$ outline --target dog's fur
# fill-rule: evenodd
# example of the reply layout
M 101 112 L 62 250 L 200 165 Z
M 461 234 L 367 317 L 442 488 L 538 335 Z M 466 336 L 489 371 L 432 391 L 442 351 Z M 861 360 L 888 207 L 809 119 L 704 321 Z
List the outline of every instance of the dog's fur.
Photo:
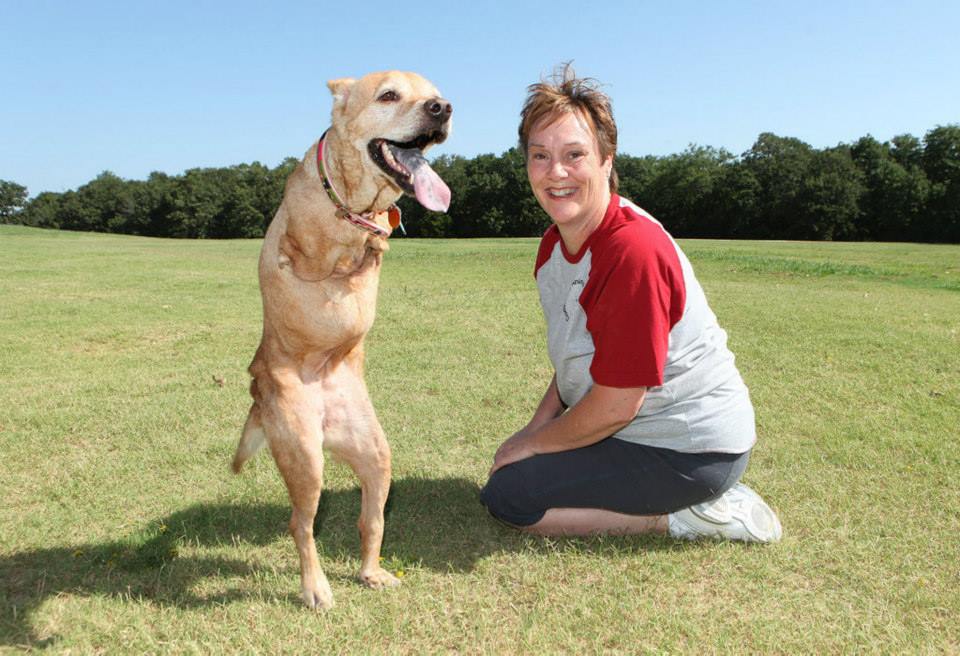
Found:
M 293 509 L 289 527 L 300 555 L 302 600 L 311 608 L 329 608 L 334 604 L 331 589 L 318 561 L 312 528 L 322 488 L 324 449 L 350 466 L 361 481 L 362 497 L 359 525 L 361 540 L 360 580 L 371 588 L 396 585 L 397 579 L 379 565 L 384 524 L 383 511 L 390 484 L 391 454 L 369 398 L 363 376 L 364 338 L 373 323 L 382 255 L 388 248 L 386 238 L 363 230 L 341 218 L 323 186 L 315 142 L 287 181 L 283 200 L 265 236 L 259 263 L 259 277 L 263 303 L 263 336 L 250 368 L 252 404 L 232 465 L 236 473 L 266 440 L 288 490 Z M 382 140 L 423 149 L 446 138 L 449 131 L 451 107 L 431 83 L 416 74 L 391 71 L 353 79 L 332 80 L 327 84 L 334 97 L 331 126 L 324 141 L 325 168 L 344 205 L 354 212 L 376 211 L 374 221 L 389 231 L 387 211 L 404 190 L 413 193 L 412 178 L 403 181 L 370 155 Z

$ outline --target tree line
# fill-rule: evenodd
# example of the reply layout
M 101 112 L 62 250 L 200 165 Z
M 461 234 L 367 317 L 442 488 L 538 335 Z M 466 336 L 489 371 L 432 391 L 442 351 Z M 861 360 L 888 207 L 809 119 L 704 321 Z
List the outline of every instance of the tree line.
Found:
M 763 132 L 749 150 L 738 156 L 723 149 L 692 145 L 681 153 L 662 157 L 618 155 L 614 164 L 620 179 L 620 193 L 655 215 L 675 237 L 812 240 L 910 241 L 960 243 L 960 124 L 935 127 L 921 139 L 903 134 L 883 143 L 870 136 L 831 148 L 816 149 L 798 139 Z M 261 238 L 279 204 L 285 181 L 298 162 L 290 157 L 273 169 L 258 163 L 222 168 L 196 168 L 175 176 L 152 172 L 146 181 L 124 180 L 108 171 L 75 190 L 62 193 L 45 192 L 28 201 L 25 187 L 0 179 L 0 222 L 48 228 L 184 238 Z M 491 237 L 540 236 L 550 223 L 529 189 L 522 155 L 515 147 L 499 155 L 484 154 L 471 158 L 453 155 L 439 156 L 431 164 L 452 190 L 453 200 L 447 214 L 428 211 L 406 196 L 400 200 L 406 234 L 412 237 Z

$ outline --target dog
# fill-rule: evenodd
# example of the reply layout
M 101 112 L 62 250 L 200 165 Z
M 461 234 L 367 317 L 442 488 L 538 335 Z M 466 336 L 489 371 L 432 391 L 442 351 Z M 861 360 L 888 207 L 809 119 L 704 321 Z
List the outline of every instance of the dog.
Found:
M 266 442 L 286 485 L 292 507 L 289 528 L 299 553 L 302 601 L 312 609 L 332 608 L 333 594 L 317 556 L 312 528 L 322 488 L 324 451 L 349 465 L 360 481 L 362 494 L 359 528 L 361 541 L 360 581 L 370 588 L 394 586 L 399 581 L 379 564 L 384 525 L 383 511 L 390 485 L 391 452 L 373 408 L 364 379 L 364 340 L 374 320 L 380 269 L 389 234 L 399 223 L 400 213 L 395 203 L 403 192 L 412 195 L 429 210 L 447 211 L 451 192 L 423 157 L 428 148 L 446 140 L 451 128 L 452 106 L 428 80 L 414 73 L 389 71 L 327 82 L 333 97 L 330 128 L 308 151 L 286 182 L 283 199 L 266 233 L 259 260 L 259 280 L 263 306 L 263 333 L 250 368 L 252 403 L 232 464 L 234 473 Z

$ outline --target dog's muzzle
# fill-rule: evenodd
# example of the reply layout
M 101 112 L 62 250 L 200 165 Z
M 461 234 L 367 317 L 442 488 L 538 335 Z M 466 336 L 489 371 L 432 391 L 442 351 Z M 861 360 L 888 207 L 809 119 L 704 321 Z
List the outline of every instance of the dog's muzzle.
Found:
M 368 151 L 372 160 L 405 192 L 415 197 L 425 208 L 436 211 L 447 211 L 451 196 L 449 188 L 431 168 L 422 153 L 429 146 L 444 142 L 449 132 L 453 105 L 445 99 L 438 97 L 424 101 L 422 108 L 425 116 L 420 133 L 407 141 L 399 142 L 380 138 L 371 140 L 368 145 Z

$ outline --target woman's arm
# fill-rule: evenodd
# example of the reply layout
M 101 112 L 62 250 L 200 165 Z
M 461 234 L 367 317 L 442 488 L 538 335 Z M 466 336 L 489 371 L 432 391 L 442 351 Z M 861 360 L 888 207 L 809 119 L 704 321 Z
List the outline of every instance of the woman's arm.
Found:
M 595 384 L 581 401 L 564 413 L 549 414 L 558 407 L 562 410 L 556 388 L 555 376 L 532 421 L 523 429 L 504 442 L 496 452 L 490 474 L 503 466 L 535 455 L 575 449 L 595 443 L 615 433 L 633 420 L 645 399 L 646 388 L 615 388 Z M 552 389 L 557 406 L 550 399 Z
M 501 444 L 494 456 L 494 464 L 489 473 L 490 475 L 497 469 L 507 463 L 498 464 L 498 459 L 502 459 L 509 452 L 516 448 L 527 436 L 562 414 L 567 409 L 560 398 L 556 382 L 556 375 L 555 373 L 533 416 L 526 426 L 515 433 Z
M 530 432 L 542 426 L 546 423 L 562 414 L 566 408 L 560 397 L 556 382 L 556 375 L 555 373 L 536 411 L 531 419 L 521 432 Z

